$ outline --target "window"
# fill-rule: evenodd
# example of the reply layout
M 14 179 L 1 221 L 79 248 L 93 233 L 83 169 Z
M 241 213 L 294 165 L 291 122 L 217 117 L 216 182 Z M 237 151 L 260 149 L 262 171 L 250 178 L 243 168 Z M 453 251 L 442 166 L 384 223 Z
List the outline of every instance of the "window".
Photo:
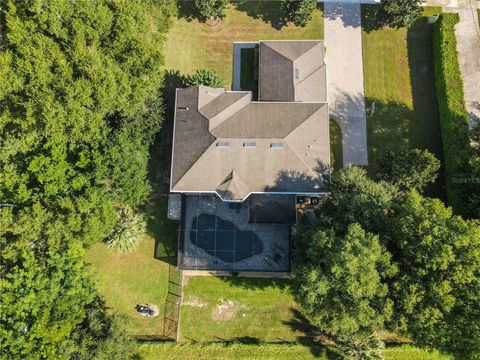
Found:
M 270 146 L 272 148 L 278 149 L 279 148 L 283 148 L 284 144 L 283 146 L 283 143 L 271 143 Z
M 216 143 L 217 148 L 218 147 L 220 147 L 224 148 L 229 147 L 229 142 L 225 141 L 220 141 Z
M 254 141 L 246 141 L 248 142 L 244 142 L 243 145 L 245 147 L 256 147 L 256 142 Z

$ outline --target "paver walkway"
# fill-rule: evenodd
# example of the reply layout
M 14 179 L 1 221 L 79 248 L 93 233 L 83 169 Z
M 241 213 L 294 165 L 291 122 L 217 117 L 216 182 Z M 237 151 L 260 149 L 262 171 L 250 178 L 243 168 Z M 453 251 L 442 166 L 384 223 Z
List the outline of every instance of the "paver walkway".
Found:
M 343 152 L 343 160 L 344 164 L 368 165 L 366 122 L 364 92 L 363 62 L 361 24 L 361 9 L 359 3 L 337 3 L 325 2 L 324 7 L 324 27 L 326 54 L 328 100 L 331 117 L 335 119 L 341 128 L 342 132 Z

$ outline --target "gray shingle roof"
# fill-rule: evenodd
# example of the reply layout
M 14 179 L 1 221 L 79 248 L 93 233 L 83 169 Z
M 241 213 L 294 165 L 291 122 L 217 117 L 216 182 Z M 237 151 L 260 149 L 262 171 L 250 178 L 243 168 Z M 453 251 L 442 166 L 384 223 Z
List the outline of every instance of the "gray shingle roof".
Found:
M 323 41 L 311 40 L 313 41 L 264 41 L 260 42 L 259 72 L 259 97 L 261 101 L 285 101 L 289 102 L 298 101 L 313 101 L 326 102 L 326 70 L 324 60 L 324 50 Z
M 312 102 L 251 102 L 251 92 L 234 92 L 202 86 L 177 90 L 177 98 L 172 161 L 171 190 L 183 192 L 217 192 L 224 200 L 243 200 L 251 193 L 314 193 L 323 192 L 330 173 L 330 150 L 329 125 L 327 105 L 323 99 L 323 93 L 317 89 L 325 86 L 323 55 L 323 43 L 318 54 L 319 42 L 269 42 L 265 49 L 280 54 L 287 61 L 300 64 L 306 75 L 301 72 L 293 88 L 297 97 L 308 98 Z M 260 58 L 266 54 L 261 53 Z

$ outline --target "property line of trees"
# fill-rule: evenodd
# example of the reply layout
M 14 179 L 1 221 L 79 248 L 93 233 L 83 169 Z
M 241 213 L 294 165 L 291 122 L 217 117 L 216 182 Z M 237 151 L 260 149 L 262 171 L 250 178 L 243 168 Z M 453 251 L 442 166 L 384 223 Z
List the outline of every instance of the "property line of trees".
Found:
M 459 15 L 454 13 L 445 13 L 440 15 L 434 26 L 434 53 L 435 81 L 440 120 L 445 166 L 447 198 L 449 202 L 458 213 L 471 217 L 480 217 L 480 153 L 477 140 L 477 147 L 471 145 L 473 140 L 478 137 L 478 129 L 470 129 L 465 103 L 462 77 L 458 58 L 457 43 L 455 27 L 459 20 Z

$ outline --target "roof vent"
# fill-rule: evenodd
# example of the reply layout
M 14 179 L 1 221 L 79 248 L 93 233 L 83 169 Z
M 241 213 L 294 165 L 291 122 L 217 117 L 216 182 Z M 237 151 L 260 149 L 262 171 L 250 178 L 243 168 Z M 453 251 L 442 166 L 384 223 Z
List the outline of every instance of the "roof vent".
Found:
M 256 147 L 256 142 L 254 141 L 248 141 L 243 143 L 243 147 Z
M 229 142 L 225 141 L 220 141 L 216 143 L 217 148 L 218 147 L 220 147 L 224 148 L 229 147 Z
M 298 80 L 300 76 L 299 73 L 299 69 L 297 68 L 295 68 L 295 79 Z
M 270 148 L 282 148 L 284 147 L 283 143 L 271 143 L 270 146 Z

